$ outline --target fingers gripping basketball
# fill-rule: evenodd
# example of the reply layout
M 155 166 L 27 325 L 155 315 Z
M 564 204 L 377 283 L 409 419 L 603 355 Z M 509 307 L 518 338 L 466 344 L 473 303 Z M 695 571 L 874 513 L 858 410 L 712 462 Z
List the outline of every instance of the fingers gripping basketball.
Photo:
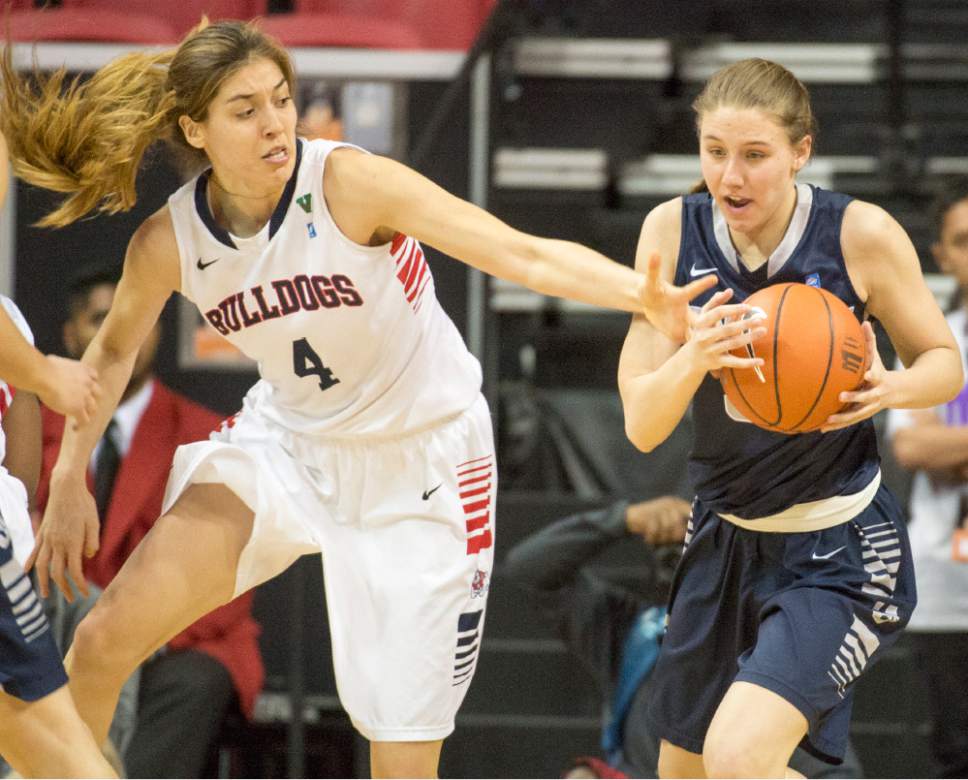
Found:
M 759 427 L 789 434 L 816 430 L 833 414 L 841 410 L 844 405 L 839 399 L 840 392 L 853 390 L 862 384 L 868 361 L 866 345 L 861 325 L 847 306 L 837 297 L 823 289 L 802 284 L 789 283 L 770 286 L 752 295 L 746 301 L 766 333 L 746 348 L 734 351 L 738 357 L 761 357 L 765 362 L 759 371 L 729 368 L 724 370 L 721 379 L 728 402 L 744 417 Z

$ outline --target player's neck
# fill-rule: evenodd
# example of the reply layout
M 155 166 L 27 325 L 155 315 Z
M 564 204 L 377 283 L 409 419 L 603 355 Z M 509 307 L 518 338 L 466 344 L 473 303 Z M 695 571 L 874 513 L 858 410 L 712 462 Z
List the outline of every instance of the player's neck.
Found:
M 750 271 L 755 271 L 767 262 L 784 238 L 791 222 L 796 208 L 797 198 L 796 186 L 794 186 L 774 217 L 755 231 L 747 233 L 730 232 L 730 237 L 742 264 Z
M 264 194 L 251 194 L 242 186 L 223 185 L 213 173 L 210 177 L 207 192 L 209 207 L 214 219 L 231 234 L 244 238 L 257 234 L 269 220 L 281 196 L 282 190 Z

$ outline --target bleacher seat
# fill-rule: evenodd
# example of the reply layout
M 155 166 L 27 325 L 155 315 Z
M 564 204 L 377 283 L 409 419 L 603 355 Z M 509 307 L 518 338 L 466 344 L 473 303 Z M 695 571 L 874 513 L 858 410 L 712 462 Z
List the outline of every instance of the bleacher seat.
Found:
M 116 42 L 150 44 L 170 44 L 176 42 L 206 14 L 212 20 L 227 18 L 250 18 L 263 9 L 265 4 L 256 0 L 184 0 L 178 3 L 159 3 L 155 0 L 125 0 L 124 4 L 113 0 L 64 0 L 59 7 L 35 8 L 28 2 L 16 2 L 8 17 L 10 37 L 17 41 Z
M 265 16 L 261 26 L 265 31 L 289 46 L 318 46 L 367 47 L 397 49 L 465 49 L 470 46 L 496 0 L 296 0 L 294 12 Z

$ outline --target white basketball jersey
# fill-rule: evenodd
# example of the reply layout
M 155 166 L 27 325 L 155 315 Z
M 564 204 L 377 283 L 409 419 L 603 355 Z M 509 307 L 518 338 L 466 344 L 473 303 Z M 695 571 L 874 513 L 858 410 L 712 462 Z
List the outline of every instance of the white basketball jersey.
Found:
M 214 221 L 206 201 L 207 172 L 186 184 L 168 199 L 181 261 L 181 292 L 197 305 L 211 326 L 257 363 L 261 380 L 248 392 L 246 403 L 271 420 L 293 431 L 338 436 L 392 436 L 411 432 L 460 413 L 471 405 L 480 392 L 481 369 L 436 299 L 431 272 L 418 242 L 399 233 L 390 244 L 374 247 L 357 245 L 341 233 L 332 219 L 323 196 L 323 172 L 328 154 L 342 143 L 299 140 L 294 172 L 270 220 L 257 235 L 243 239 L 229 234 Z
M 14 302 L 6 296 L 0 295 L 0 304 L 29 343 L 34 344 L 34 338 L 31 330 L 26 320 Z M 0 377 L 0 420 L 6 413 L 12 401 L 16 390 Z M 6 444 L 4 430 L 0 426 L 0 465 L 5 458 Z

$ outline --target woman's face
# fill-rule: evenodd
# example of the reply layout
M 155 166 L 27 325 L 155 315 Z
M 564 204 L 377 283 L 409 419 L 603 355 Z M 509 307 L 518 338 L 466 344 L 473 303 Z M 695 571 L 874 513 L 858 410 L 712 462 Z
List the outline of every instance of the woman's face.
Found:
M 932 245 L 932 251 L 939 268 L 956 279 L 962 291 L 968 291 L 968 199 L 963 199 L 950 207 L 944 215 L 940 234 L 937 241 Z
M 296 153 L 296 112 L 285 77 L 274 61 L 256 58 L 243 66 L 223 82 L 208 108 L 207 119 L 197 123 L 184 115 L 179 121 L 190 144 L 206 152 L 219 183 L 231 192 L 256 196 L 273 194 L 285 186 L 294 169 Z
M 741 109 L 722 106 L 702 116 L 700 127 L 700 155 L 702 174 L 708 188 L 722 212 L 732 232 L 750 235 L 755 235 L 779 222 L 786 224 L 794 203 L 793 186 L 796 174 L 809 159 L 812 141 L 808 135 L 796 144 L 791 144 L 786 130 L 770 115 L 759 109 Z

